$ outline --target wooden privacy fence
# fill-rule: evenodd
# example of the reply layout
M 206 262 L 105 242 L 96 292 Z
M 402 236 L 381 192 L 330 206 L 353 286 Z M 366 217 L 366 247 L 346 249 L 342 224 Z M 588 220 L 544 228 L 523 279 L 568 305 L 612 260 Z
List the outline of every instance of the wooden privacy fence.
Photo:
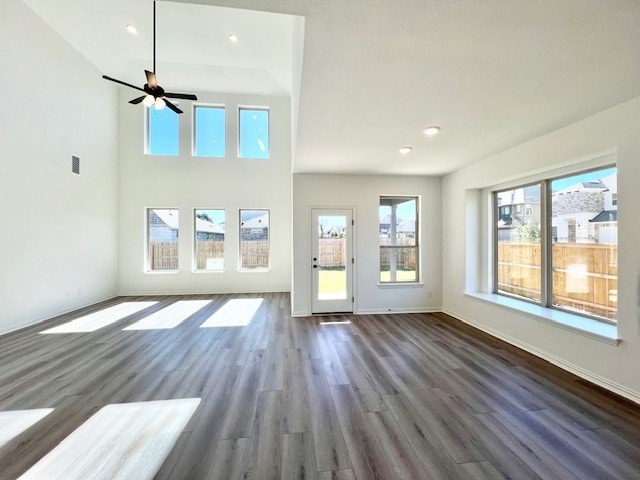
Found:
M 344 267 L 346 264 L 345 238 L 321 238 L 319 241 L 319 265 L 324 268 L 339 267 Z
M 617 312 L 617 296 L 618 252 L 617 245 L 554 243 L 552 249 L 553 286 L 553 304 L 587 312 L 610 319 L 615 319 Z M 536 300 L 540 300 L 541 281 L 541 244 L 500 242 L 498 246 L 498 290 Z
M 152 242 L 149 246 L 149 265 L 152 270 L 174 270 L 178 269 L 178 242 Z M 242 240 L 240 250 L 242 262 L 241 268 L 252 269 L 269 268 L 269 240 Z M 224 241 L 220 240 L 205 240 L 196 242 L 195 259 L 197 269 L 207 269 L 207 259 L 219 259 L 224 258 Z

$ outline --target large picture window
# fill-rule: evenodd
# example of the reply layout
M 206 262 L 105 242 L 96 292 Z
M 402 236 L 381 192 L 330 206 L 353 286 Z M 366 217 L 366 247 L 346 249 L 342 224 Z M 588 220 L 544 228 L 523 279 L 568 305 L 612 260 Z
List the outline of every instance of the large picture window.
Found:
M 178 249 L 179 227 L 179 213 L 177 209 L 147 209 L 147 251 L 148 255 L 147 264 L 147 271 L 174 271 L 178 270 Z
M 379 221 L 380 261 L 379 280 L 381 284 L 388 283 L 402 283 L 419 282 L 419 276 L 418 197 L 412 196 L 381 196 L 379 203 Z
M 617 169 L 610 167 L 545 180 L 535 184 L 494 192 L 495 259 L 494 272 L 495 292 L 539 303 L 543 306 L 561 309 L 615 323 L 617 316 L 617 207 Z
M 265 270 L 269 268 L 269 240 L 270 236 L 269 215 L 269 210 L 240 210 L 240 249 L 239 270 Z
M 196 209 L 194 213 L 194 267 L 196 271 L 224 271 L 225 267 L 224 262 L 225 230 L 225 211 L 217 209 Z

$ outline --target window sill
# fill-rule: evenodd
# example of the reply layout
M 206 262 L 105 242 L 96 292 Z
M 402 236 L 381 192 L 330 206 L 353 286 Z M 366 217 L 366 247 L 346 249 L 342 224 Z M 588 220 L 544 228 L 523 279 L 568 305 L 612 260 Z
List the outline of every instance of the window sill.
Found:
M 148 270 L 143 272 L 144 274 L 151 275 L 171 275 L 178 274 L 180 270 L 166 270 L 162 271 L 162 270 L 155 271 Z
M 464 294 L 469 297 L 495 305 L 502 306 L 521 313 L 524 313 L 540 321 L 550 323 L 561 328 L 581 334 L 600 341 L 614 345 L 618 345 L 622 341 L 618 338 L 616 326 L 563 311 L 548 308 L 496 294 L 490 294 L 479 292 L 469 292 Z
M 416 282 L 407 282 L 405 283 L 401 282 L 398 282 L 394 283 L 379 283 L 377 284 L 378 288 L 383 288 L 381 289 L 390 288 L 422 288 L 424 287 L 424 283 Z
M 270 267 L 269 269 L 238 269 L 237 272 L 243 274 L 248 273 L 270 273 L 271 271 Z
M 226 273 L 226 270 L 200 270 L 192 269 L 192 271 L 191 272 L 195 274 L 222 274 Z

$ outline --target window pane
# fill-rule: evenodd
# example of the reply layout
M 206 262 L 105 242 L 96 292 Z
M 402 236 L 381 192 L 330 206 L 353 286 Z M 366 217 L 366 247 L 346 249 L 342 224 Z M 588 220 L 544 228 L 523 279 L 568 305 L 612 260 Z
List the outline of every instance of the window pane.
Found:
M 269 111 L 265 109 L 240 109 L 239 148 L 239 157 L 244 158 L 269 158 Z
M 497 291 L 540 302 L 541 298 L 541 210 L 540 206 L 541 194 L 541 184 L 534 185 L 496 193 L 496 197 L 497 267 Z
M 178 247 L 179 225 L 179 213 L 177 209 L 149 209 L 147 212 L 148 236 L 148 270 L 155 271 L 178 270 Z
M 195 156 L 225 157 L 225 109 L 222 107 L 211 107 L 195 106 Z
M 617 309 L 617 172 L 615 168 L 601 170 L 555 180 L 551 181 L 552 197 L 551 213 L 552 231 L 552 241 L 553 305 L 579 312 L 612 320 L 616 319 Z
M 417 267 L 418 263 L 417 212 L 418 198 L 402 196 L 396 197 L 385 196 L 380 198 L 379 209 L 380 273 L 380 283 L 409 282 L 418 282 Z
M 240 210 L 240 269 L 269 269 L 269 210 Z
M 149 154 L 154 155 L 179 155 L 179 115 L 168 108 L 158 110 L 153 106 L 148 109 L 148 127 L 149 133 L 148 144 Z
M 224 265 L 225 216 L 225 210 L 195 210 L 195 216 L 194 220 L 195 230 L 195 270 L 218 271 L 224 271 Z
M 418 281 L 417 270 L 417 265 L 418 251 L 417 247 L 399 248 L 385 248 L 380 249 L 380 283 L 410 282 L 414 282 Z

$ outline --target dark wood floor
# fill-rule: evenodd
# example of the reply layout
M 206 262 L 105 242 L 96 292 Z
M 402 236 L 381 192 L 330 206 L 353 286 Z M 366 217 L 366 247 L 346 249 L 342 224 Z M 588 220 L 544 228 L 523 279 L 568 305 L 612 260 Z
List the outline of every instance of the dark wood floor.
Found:
M 109 301 L 0 338 L 0 411 L 55 407 L 52 413 L 0 449 L 0 478 L 15 479 L 106 404 L 195 397 L 203 399 L 155 478 L 164 479 L 409 479 L 474 479 L 497 478 L 530 479 L 640 479 L 640 409 L 540 360 L 466 326 L 443 314 L 410 314 L 291 318 L 288 294 L 264 294 L 265 300 L 248 327 L 199 328 L 204 320 L 231 298 L 253 298 L 259 295 L 138 298 L 132 300 L 160 300 L 158 304 L 96 332 L 41 335 L 37 332 L 129 298 Z M 122 331 L 125 327 L 171 303 L 184 299 L 213 299 L 212 303 L 171 330 Z M 322 324 L 327 321 L 351 323 Z

